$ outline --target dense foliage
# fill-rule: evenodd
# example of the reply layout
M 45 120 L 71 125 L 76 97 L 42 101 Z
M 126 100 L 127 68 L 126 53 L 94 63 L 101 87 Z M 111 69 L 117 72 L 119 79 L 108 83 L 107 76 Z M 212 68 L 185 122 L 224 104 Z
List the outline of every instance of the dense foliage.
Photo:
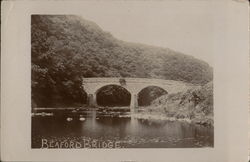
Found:
M 86 94 L 82 91 L 81 82 L 81 77 L 136 77 L 157 78 L 179 80 L 197 84 L 204 84 L 212 80 L 212 69 L 207 63 L 186 55 L 168 49 L 139 44 L 125 42 L 118 40 L 108 33 L 104 31 L 94 23 L 83 19 L 77 16 L 49 15 L 33 15 L 31 23 L 32 57 L 32 101 L 33 107 L 38 106 L 68 106 L 74 103 L 83 103 L 86 99 Z

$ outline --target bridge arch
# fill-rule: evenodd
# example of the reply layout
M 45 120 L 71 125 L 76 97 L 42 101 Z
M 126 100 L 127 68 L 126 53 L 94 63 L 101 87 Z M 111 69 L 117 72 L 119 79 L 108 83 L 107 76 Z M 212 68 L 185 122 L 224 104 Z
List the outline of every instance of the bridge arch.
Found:
M 163 87 L 162 87 L 158 85 L 148 85 L 142 88 L 138 91 L 138 106 L 146 106 L 150 105 L 151 102 L 157 98 L 161 96 L 169 93 L 168 90 Z
M 100 87 L 95 91 L 96 99 L 96 105 L 107 106 L 129 106 L 130 104 L 131 97 L 131 93 L 127 88 L 117 84 L 106 84 Z
M 146 85 L 142 87 L 140 87 L 140 90 L 139 88 L 137 93 L 139 94 L 143 89 L 150 87 L 157 87 L 167 92 L 168 94 L 168 89 L 167 89 L 164 87 L 160 85 L 153 84 L 149 84 L 147 85 Z
M 97 87 L 96 88 L 94 93 L 96 94 L 103 88 L 107 86 L 117 86 L 121 87 L 125 89 L 130 93 L 131 93 L 129 89 L 126 87 L 119 84 L 113 83 L 105 83 L 107 84 L 103 84 Z

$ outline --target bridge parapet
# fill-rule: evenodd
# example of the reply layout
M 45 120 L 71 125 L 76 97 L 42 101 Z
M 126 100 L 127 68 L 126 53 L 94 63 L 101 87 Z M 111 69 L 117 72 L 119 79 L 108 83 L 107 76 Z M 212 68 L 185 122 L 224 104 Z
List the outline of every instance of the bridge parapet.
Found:
M 104 83 L 108 82 L 106 83 L 118 82 L 121 80 L 119 79 L 123 79 L 127 82 L 132 83 L 138 83 L 151 84 L 149 83 L 158 84 L 180 84 L 191 85 L 191 84 L 180 81 L 169 80 L 159 79 L 144 78 L 111 78 L 103 77 L 99 77 L 97 78 L 83 78 L 83 83 Z

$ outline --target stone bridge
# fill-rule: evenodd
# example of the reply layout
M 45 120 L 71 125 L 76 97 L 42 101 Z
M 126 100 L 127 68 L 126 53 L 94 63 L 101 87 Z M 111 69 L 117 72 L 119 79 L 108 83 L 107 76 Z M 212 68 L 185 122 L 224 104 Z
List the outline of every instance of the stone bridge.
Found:
M 117 85 L 122 87 L 126 89 L 131 95 L 130 107 L 132 111 L 135 107 L 138 107 L 138 95 L 141 90 L 150 86 L 155 86 L 164 89 L 168 94 L 180 92 L 185 91 L 190 88 L 193 87 L 192 85 L 184 82 L 178 81 L 168 80 L 158 79 L 138 78 L 102 78 L 98 77 L 100 78 L 83 78 L 82 85 L 85 92 L 87 93 L 88 97 L 88 105 L 93 107 L 97 106 L 96 96 L 100 89 L 105 86 L 110 85 Z

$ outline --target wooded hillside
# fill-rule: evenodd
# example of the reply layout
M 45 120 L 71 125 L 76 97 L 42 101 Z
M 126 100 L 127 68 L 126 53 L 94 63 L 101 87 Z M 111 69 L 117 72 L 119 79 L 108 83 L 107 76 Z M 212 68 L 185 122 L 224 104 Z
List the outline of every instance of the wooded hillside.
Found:
M 158 78 L 164 79 L 179 80 L 191 83 L 203 85 L 212 80 L 212 68 L 205 62 L 192 57 L 166 48 L 162 48 L 139 44 L 125 42 L 115 38 L 109 33 L 103 31 L 99 26 L 94 23 L 77 16 L 49 15 L 33 15 L 31 23 L 32 63 L 32 100 L 33 106 L 51 106 L 72 105 L 72 103 L 83 103 L 86 97 L 81 88 L 81 77 L 125 77 Z

